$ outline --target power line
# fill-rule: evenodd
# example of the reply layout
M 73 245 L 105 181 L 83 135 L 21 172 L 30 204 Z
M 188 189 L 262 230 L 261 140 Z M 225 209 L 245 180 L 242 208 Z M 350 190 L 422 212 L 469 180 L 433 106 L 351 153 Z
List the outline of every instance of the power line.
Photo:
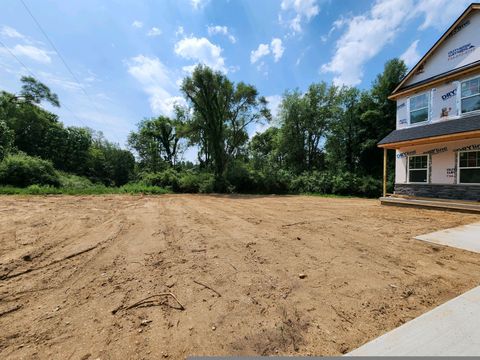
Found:
M 25 0 L 20 0 L 23 5 L 35 23 L 56 53 L 64 65 L 79 87 L 80 87 L 87 97 L 89 97 L 88 93 L 85 90 L 81 85 L 80 82 L 67 63 L 56 47 L 53 42 L 44 30 L 38 21 L 28 7 L 24 1 Z
M 97 111 L 99 113 L 101 113 L 97 106 L 95 102 L 82 85 L 68 64 L 46 32 L 40 24 L 27 5 L 24 0 L 20 0 L 26 10 L 29 14 L 48 42 L 60 59 L 69 73 L 82 91 L 85 95 L 90 101 L 92 105 Z M 111 134 L 115 137 L 119 144 L 121 143 L 117 137 L 114 133 Z
M 0 40 L 0 45 L 2 45 L 8 52 L 11 56 L 15 58 L 20 65 L 33 77 L 38 79 L 39 77 L 24 64 L 8 47 Z M 83 124 L 83 126 L 88 127 L 69 107 L 65 104 L 61 105 L 70 112 L 79 122 Z
M 28 73 L 34 77 L 36 77 L 34 73 L 16 56 L 0 39 L 0 45 L 1 45 L 8 51 L 10 55 L 16 59 L 21 65 L 23 67 L 27 70 Z

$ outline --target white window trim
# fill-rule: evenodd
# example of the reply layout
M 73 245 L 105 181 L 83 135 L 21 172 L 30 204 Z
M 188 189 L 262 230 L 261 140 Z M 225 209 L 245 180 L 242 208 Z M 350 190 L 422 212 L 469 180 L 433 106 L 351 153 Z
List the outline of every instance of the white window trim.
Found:
M 457 184 L 466 185 L 480 185 L 480 183 L 461 183 L 460 180 L 460 175 L 461 169 L 480 169 L 480 166 L 474 167 L 460 167 L 460 154 L 463 153 L 473 152 L 477 152 L 480 150 L 466 150 L 464 151 L 459 151 L 457 155 L 457 170 L 458 168 L 457 175 Z
M 411 127 L 420 125 L 424 125 L 430 122 L 431 120 L 431 112 L 432 92 L 430 91 L 425 91 L 427 92 L 419 93 L 409 97 L 407 103 L 407 108 L 408 126 Z M 427 99 L 428 103 L 427 106 L 427 120 L 420 122 L 415 123 L 411 124 L 411 110 L 410 103 L 411 99 L 418 96 L 422 96 L 423 95 L 427 95 Z M 413 111 L 416 111 L 421 109 L 417 109 Z
M 429 184 L 430 182 L 430 154 L 420 154 L 416 155 L 411 155 L 407 157 L 407 183 L 410 184 Z M 411 170 L 409 165 L 410 159 L 411 158 L 415 157 L 419 157 L 420 156 L 427 156 L 427 168 L 426 166 L 427 174 L 427 181 L 425 182 L 410 182 L 410 172 Z M 423 169 L 413 169 L 413 171 L 421 170 L 425 170 Z
M 457 97 L 458 101 L 457 104 L 458 108 L 458 112 L 460 116 L 468 116 L 474 114 L 480 113 L 480 109 L 471 111 L 469 112 L 462 112 L 462 100 L 465 99 L 475 96 L 480 96 L 480 91 L 478 94 L 472 95 L 466 97 L 462 97 L 461 90 L 462 83 L 469 81 L 474 80 L 478 78 L 480 79 L 480 76 L 476 75 L 473 77 L 469 78 L 459 81 L 457 91 L 459 96 Z

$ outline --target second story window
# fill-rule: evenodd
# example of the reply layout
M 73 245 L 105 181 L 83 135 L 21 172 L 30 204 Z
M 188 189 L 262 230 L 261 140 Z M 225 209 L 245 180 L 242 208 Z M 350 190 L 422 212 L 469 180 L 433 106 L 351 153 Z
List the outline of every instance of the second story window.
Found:
M 461 83 L 461 114 L 466 113 L 478 110 L 480 110 L 480 77 L 465 81 Z
M 410 115 L 410 124 L 414 124 L 423 122 L 428 121 L 429 115 L 429 98 L 427 93 L 411 97 L 409 101 L 410 109 L 409 107 Z

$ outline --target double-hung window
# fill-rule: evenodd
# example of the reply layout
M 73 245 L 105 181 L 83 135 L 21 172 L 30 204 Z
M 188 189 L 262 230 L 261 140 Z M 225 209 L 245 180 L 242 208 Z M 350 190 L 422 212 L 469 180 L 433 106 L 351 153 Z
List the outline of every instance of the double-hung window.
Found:
M 459 152 L 459 183 L 468 184 L 480 184 L 480 151 L 467 151 L 463 152 Z
M 480 110 L 480 77 L 468 80 L 461 83 L 461 114 L 466 113 L 478 110 Z
M 414 124 L 428 121 L 429 117 L 429 99 L 428 92 L 420 95 L 414 96 L 409 99 L 409 106 L 410 124 Z
M 429 155 L 414 155 L 408 157 L 408 179 L 409 183 L 428 183 L 429 171 L 428 163 Z

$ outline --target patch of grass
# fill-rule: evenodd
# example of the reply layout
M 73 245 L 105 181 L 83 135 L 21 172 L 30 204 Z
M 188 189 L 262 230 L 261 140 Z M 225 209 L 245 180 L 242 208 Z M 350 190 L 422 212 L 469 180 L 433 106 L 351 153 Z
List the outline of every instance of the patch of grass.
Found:
M 25 188 L 21 188 L 10 186 L 0 186 L 0 195 L 92 195 L 115 194 L 143 194 L 158 195 L 170 193 L 172 192 L 164 188 L 156 186 L 152 186 L 136 183 L 128 184 L 121 187 L 109 187 L 102 185 L 97 185 L 93 184 L 87 187 L 58 187 L 34 185 Z
M 317 193 L 301 193 L 298 195 L 307 196 L 323 197 L 328 198 L 358 198 L 362 196 L 348 195 L 333 194 Z
M 65 188 L 76 189 L 80 189 L 89 188 L 95 185 L 88 178 L 64 172 L 59 171 L 60 183 L 60 187 Z
M 117 193 L 139 194 L 147 194 L 158 195 L 172 193 L 172 191 L 158 186 L 147 185 L 140 183 L 131 183 L 124 185 L 121 187 L 117 188 L 119 192 Z
M 16 187 L 7 185 L 8 186 L 0 186 L 0 194 L 5 195 L 40 195 L 57 194 L 61 193 L 61 189 L 49 186 L 33 185 L 23 188 Z

